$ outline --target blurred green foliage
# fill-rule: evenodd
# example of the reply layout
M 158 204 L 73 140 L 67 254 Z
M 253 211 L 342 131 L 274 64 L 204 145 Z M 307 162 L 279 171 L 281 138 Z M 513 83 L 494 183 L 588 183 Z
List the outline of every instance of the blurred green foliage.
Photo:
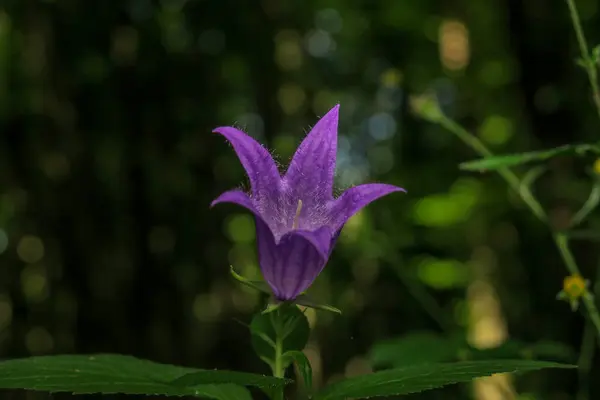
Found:
M 261 304 L 261 295 L 229 278 L 229 264 L 250 280 L 260 277 L 255 252 L 253 219 L 234 206 L 209 210 L 210 201 L 226 189 L 244 184 L 244 173 L 230 147 L 209 131 L 220 125 L 238 125 L 275 151 L 283 167 L 311 124 L 337 101 L 341 106 L 337 185 L 341 188 L 367 181 L 383 181 L 405 187 L 409 195 L 384 198 L 351 220 L 343 232 L 329 264 L 310 291 L 312 297 L 342 309 L 342 315 L 307 310 L 313 331 L 306 352 L 315 373 L 314 384 L 371 371 L 369 352 L 375 341 L 395 339 L 415 331 L 458 332 L 465 338 L 477 331 L 492 342 L 509 338 L 533 344 L 542 339 L 580 348 L 585 319 L 554 299 L 566 274 L 548 233 L 496 175 L 459 171 L 458 164 L 478 157 L 439 126 L 416 118 L 410 111 L 411 96 L 429 91 L 436 93 L 444 113 L 461 122 L 499 155 L 598 140 L 598 121 L 591 104 L 585 75 L 574 60 L 578 53 L 564 2 L 391 0 L 311 1 L 106 0 L 101 2 L 57 0 L 1 0 L 0 13 L 0 358 L 58 353 L 118 352 L 170 363 L 206 368 L 214 367 L 268 373 L 268 369 L 251 351 L 249 331 L 234 320 L 248 321 Z M 557 227 L 575 213 L 589 193 L 589 161 L 563 156 L 552 159 L 547 173 L 536 183 L 536 192 Z M 575 398 L 578 380 L 574 371 L 532 374 L 518 391 L 536 399 Z M 584 276 L 592 278 L 600 265 L 597 242 L 581 240 L 572 244 Z M 584 26 L 592 42 L 600 36 L 597 1 L 577 0 Z M 415 396 L 434 399 L 469 393 L 465 387 Z M 586 221 L 586 230 L 599 232 L 600 220 L 596 212 Z M 600 383 L 590 380 L 592 398 L 600 394 Z M 591 365 L 590 376 L 598 376 L 598 363 Z

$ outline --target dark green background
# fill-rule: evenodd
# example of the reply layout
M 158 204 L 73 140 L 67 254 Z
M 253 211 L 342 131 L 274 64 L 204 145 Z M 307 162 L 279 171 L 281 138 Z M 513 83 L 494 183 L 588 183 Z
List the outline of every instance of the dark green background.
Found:
M 366 370 L 366 353 L 373 342 L 419 330 L 441 330 L 410 292 L 426 290 L 440 303 L 449 325 L 470 329 L 467 295 L 482 276 L 497 294 L 510 337 L 530 342 L 548 338 L 580 348 L 584 319 L 555 298 L 566 273 L 546 228 L 536 221 L 497 175 L 460 172 L 457 164 L 477 157 L 447 131 L 411 115 L 410 97 L 431 89 L 438 93 L 446 112 L 480 137 L 495 152 L 516 152 L 600 139 L 600 123 L 591 104 L 585 73 L 573 62 L 578 53 L 565 1 L 475 0 L 296 1 L 196 0 L 0 0 L 0 343 L 0 358 L 59 353 L 120 352 L 164 362 L 268 373 L 267 368 L 251 353 L 249 333 L 235 318 L 247 323 L 260 304 L 258 295 L 234 282 L 228 275 L 230 263 L 247 276 L 258 277 L 252 218 L 244 210 L 228 205 L 209 210 L 210 201 L 225 190 L 245 184 L 244 172 L 229 145 L 210 130 L 219 125 L 237 125 L 270 147 L 284 166 L 306 131 L 334 104 L 341 103 L 338 188 L 374 180 L 405 186 L 409 194 L 393 194 L 371 205 L 348 225 L 326 269 L 311 290 L 313 296 L 344 310 L 342 316 L 317 313 L 309 354 L 318 357 L 317 382 Z M 584 172 L 594 160 L 563 158 L 553 161 L 535 191 L 559 226 L 586 198 L 590 184 Z M 525 390 L 544 399 L 571 399 L 578 388 L 575 371 L 530 374 Z M 597 242 L 576 241 L 573 246 L 583 273 L 593 278 L 598 263 Z M 600 36 L 598 1 L 577 0 L 591 44 Z M 449 398 L 461 392 L 449 389 L 422 398 Z M 597 232 L 600 222 L 596 212 L 587 223 Z M 7 398 L 25 398 L 22 393 L 10 393 Z

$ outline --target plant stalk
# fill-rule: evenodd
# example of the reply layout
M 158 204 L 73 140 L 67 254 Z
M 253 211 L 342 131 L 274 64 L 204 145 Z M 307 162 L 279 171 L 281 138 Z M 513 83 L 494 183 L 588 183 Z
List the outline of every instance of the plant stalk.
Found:
M 276 338 L 275 339 L 275 358 L 273 368 L 273 376 L 279 378 L 284 378 L 285 374 L 285 369 L 283 366 L 283 340 L 281 319 L 280 315 L 280 309 L 273 311 L 274 317 L 273 326 L 274 326 Z M 274 396 L 274 400 L 284 400 L 284 388 L 277 389 L 277 390 Z
M 567 238 L 564 234 L 555 232 L 548 220 L 546 213 L 541 205 L 526 185 L 521 185 L 521 180 L 509 168 L 499 168 L 498 172 L 511 188 L 516 191 L 523 201 L 529 208 L 531 212 L 549 228 L 552 234 L 553 239 L 568 272 L 572 275 L 581 275 L 579 269 L 570 249 Z M 439 124 L 454 134 L 462 141 L 482 156 L 487 158 L 494 155 L 479 139 L 454 121 L 444 116 L 438 119 Z M 581 297 L 586 310 L 599 338 L 600 338 L 600 315 L 594 301 L 592 295 L 585 295 Z M 598 104 L 599 116 L 600 114 L 600 101 Z
M 592 92 L 593 99 L 598 116 L 600 117 L 600 90 L 598 84 L 598 75 L 596 63 L 589 51 L 589 47 L 586 40 L 577 8 L 574 0 L 566 0 L 569 9 L 571 21 L 576 35 L 584 66 L 587 73 Z

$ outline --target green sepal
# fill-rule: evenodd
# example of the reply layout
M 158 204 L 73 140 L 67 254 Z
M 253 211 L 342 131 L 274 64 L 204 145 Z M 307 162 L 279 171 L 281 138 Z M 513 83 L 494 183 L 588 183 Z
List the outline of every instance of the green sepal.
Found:
M 271 290 L 267 283 L 263 281 L 258 281 L 250 280 L 242 276 L 235 271 L 233 266 L 230 266 L 230 272 L 233 278 L 239 282 L 249 287 L 266 294 L 271 294 Z
M 295 299 L 294 303 L 299 305 L 320 310 L 327 311 L 339 314 L 342 314 L 341 310 L 330 305 L 317 303 L 306 295 L 302 294 Z
M 260 313 L 264 315 L 265 315 L 277 310 L 285 304 L 287 303 L 283 302 L 277 302 L 272 299 L 271 299 L 264 310 Z

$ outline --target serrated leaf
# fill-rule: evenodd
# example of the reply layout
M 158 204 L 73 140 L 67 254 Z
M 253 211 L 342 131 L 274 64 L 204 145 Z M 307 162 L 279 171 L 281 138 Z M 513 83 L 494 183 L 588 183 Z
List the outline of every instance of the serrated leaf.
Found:
M 293 381 L 287 379 L 283 379 L 270 376 L 234 371 L 203 370 L 186 374 L 170 382 L 171 385 L 188 387 L 207 384 L 221 384 L 228 383 L 237 384 L 243 386 L 251 386 L 263 389 L 270 388 L 280 388 Z
M 414 332 L 400 337 L 378 342 L 371 348 L 369 357 L 374 368 L 387 367 L 395 367 L 420 363 L 433 363 L 454 360 L 461 345 L 457 340 L 456 343 L 451 343 L 451 340 L 438 334 L 431 332 Z
M 498 373 L 520 373 L 549 368 L 575 368 L 574 366 L 549 362 L 525 360 L 494 360 L 492 361 L 474 361 L 434 364 L 423 364 L 373 373 L 343 380 L 325 387 L 321 392 L 314 397 L 315 400 L 332 400 L 354 398 L 367 398 L 381 396 L 404 395 L 434 389 L 453 384 L 470 381 L 476 378 L 488 376 Z
M 298 372 L 302 377 L 306 388 L 309 393 L 312 392 L 312 368 L 308 359 L 304 353 L 300 351 L 291 351 L 284 354 L 284 359 L 286 363 L 295 362 Z
M 472 161 L 461 163 L 459 166 L 460 169 L 470 171 L 482 171 L 495 170 L 524 164 L 534 162 L 541 162 L 560 155 L 573 154 L 582 155 L 589 152 L 600 153 L 600 149 L 597 146 L 588 144 L 581 144 L 579 145 L 566 145 L 547 150 L 505 155 L 494 156 Z
M 462 334 L 445 336 L 434 332 L 425 331 L 409 333 L 400 337 L 377 342 L 371 349 L 369 355 L 372 366 L 377 369 L 394 368 L 417 364 L 474 360 L 507 359 L 538 359 L 542 358 L 557 361 L 569 362 L 575 359 L 576 355 L 570 347 L 561 343 L 549 341 L 544 341 L 530 344 L 513 339 L 507 341 L 494 348 L 480 349 L 471 346 Z
M 117 393 L 128 394 L 174 396 L 193 396 L 219 400 L 251 400 L 250 392 L 245 388 L 231 383 L 220 374 L 228 375 L 228 371 L 206 371 L 158 363 L 129 356 L 110 354 L 100 354 L 98 355 L 69 355 L 47 356 L 10 360 L 0 362 L 0 389 L 22 389 L 52 392 L 67 392 L 75 394 L 86 394 L 95 393 L 112 394 Z M 203 380 L 206 384 L 190 386 L 174 386 L 172 382 L 182 376 L 194 372 L 210 372 L 215 384 L 210 383 L 208 379 Z
M 299 351 L 303 349 L 308 341 L 310 330 L 307 318 L 298 308 L 296 305 L 284 303 L 276 310 L 266 314 L 260 313 L 255 315 L 250 325 L 251 333 L 251 341 L 253 348 L 260 358 L 267 363 L 272 366 L 274 362 L 275 354 L 275 346 L 276 336 L 274 324 L 276 318 L 279 318 L 282 322 L 286 329 L 282 333 L 283 337 L 282 354 L 291 351 Z

